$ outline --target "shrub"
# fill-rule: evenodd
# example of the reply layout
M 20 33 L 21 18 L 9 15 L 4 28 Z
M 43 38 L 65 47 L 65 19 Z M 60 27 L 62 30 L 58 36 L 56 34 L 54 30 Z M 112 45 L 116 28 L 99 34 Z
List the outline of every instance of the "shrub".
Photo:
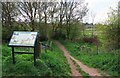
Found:
M 97 37 L 85 37 L 81 40 L 84 42 L 96 44 L 96 45 L 99 44 L 99 39 L 98 41 Z

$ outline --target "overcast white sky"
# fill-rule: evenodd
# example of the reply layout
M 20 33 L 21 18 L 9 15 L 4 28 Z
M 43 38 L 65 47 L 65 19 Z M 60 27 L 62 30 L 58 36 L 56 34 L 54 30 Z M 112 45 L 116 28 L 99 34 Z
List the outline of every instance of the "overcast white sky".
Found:
M 110 12 L 110 7 L 114 8 L 113 9 L 117 7 L 118 5 L 118 1 L 120 1 L 120 0 L 85 0 L 85 2 L 88 2 L 89 14 L 88 13 L 89 17 L 88 15 L 87 19 L 84 19 L 84 23 L 86 21 L 90 23 L 92 22 L 91 17 L 92 14 L 95 15 L 94 22 L 95 23 L 102 23 L 106 20 L 104 19 L 107 19 L 107 13 Z M 91 12 L 92 12 L 93 13 L 91 13 Z

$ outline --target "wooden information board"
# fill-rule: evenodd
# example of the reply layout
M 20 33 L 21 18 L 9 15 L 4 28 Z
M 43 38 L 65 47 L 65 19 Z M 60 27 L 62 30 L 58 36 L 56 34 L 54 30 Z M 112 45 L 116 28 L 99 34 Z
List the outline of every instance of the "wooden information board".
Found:
M 37 37 L 38 33 L 37 32 L 33 32 L 19 31 L 14 31 L 12 36 L 8 45 L 10 47 L 12 47 L 12 51 L 13 65 L 15 62 L 14 53 L 21 54 L 33 54 L 34 56 L 34 66 L 36 63 L 36 47 L 40 47 L 38 46 L 37 45 Z M 34 52 L 14 52 L 14 48 L 16 47 L 27 47 L 34 48 Z
M 32 46 L 30 47 L 34 46 L 37 35 L 37 32 L 25 32 L 15 31 L 12 36 L 10 41 L 9 46 Z

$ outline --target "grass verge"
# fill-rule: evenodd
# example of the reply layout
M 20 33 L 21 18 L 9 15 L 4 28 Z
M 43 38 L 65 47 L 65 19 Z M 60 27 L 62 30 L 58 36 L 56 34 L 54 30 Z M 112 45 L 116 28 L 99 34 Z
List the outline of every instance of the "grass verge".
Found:
M 52 51 L 48 50 L 46 53 L 43 49 L 42 51 L 39 58 L 35 61 L 37 61 L 36 66 L 33 65 L 33 55 L 23 54 L 15 54 L 15 56 L 16 64 L 12 64 L 12 61 L 11 48 L 9 47 L 4 43 L 3 45 L 2 43 L 2 66 L 3 68 L 2 73 L 3 71 L 2 75 L 5 76 L 56 76 L 57 78 L 63 76 L 69 77 L 71 73 L 71 71 L 68 63 L 66 59 L 63 54 L 59 48 L 58 49 L 54 43 L 52 46 L 53 50 Z
M 119 53 L 115 51 L 113 52 L 105 52 L 103 51 L 102 53 L 102 49 L 99 53 L 100 54 L 97 54 L 94 46 L 90 44 L 85 43 L 81 43 L 66 41 L 61 41 L 61 42 L 66 48 L 73 57 L 81 61 L 86 65 L 90 67 L 92 67 L 100 69 L 102 71 L 103 71 L 112 76 L 116 76 L 120 75 L 117 73 L 120 71 L 119 68 L 119 60 L 118 58 L 120 55 Z M 84 46 L 86 47 L 82 50 L 81 51 L 80 46 Z

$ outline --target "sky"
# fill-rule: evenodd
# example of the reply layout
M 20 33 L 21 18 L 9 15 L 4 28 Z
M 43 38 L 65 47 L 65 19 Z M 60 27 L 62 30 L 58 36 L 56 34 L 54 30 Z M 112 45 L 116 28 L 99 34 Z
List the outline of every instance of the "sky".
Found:
M 88 3 L 88 7 L 89 11 L 87 16 L 84 18 L 84 22 L 92 23 L 92 17 L 93 19 L 94 17 L 94 22 L 93 23 L 103 23 L 108 17 L 107 12 L 108 14 L 111 10 L 110 9 L 111 6 L 114 10 L 118 5 L 118 1 L 120 1 L 120 0 L 86 0 L 84 1 Z

